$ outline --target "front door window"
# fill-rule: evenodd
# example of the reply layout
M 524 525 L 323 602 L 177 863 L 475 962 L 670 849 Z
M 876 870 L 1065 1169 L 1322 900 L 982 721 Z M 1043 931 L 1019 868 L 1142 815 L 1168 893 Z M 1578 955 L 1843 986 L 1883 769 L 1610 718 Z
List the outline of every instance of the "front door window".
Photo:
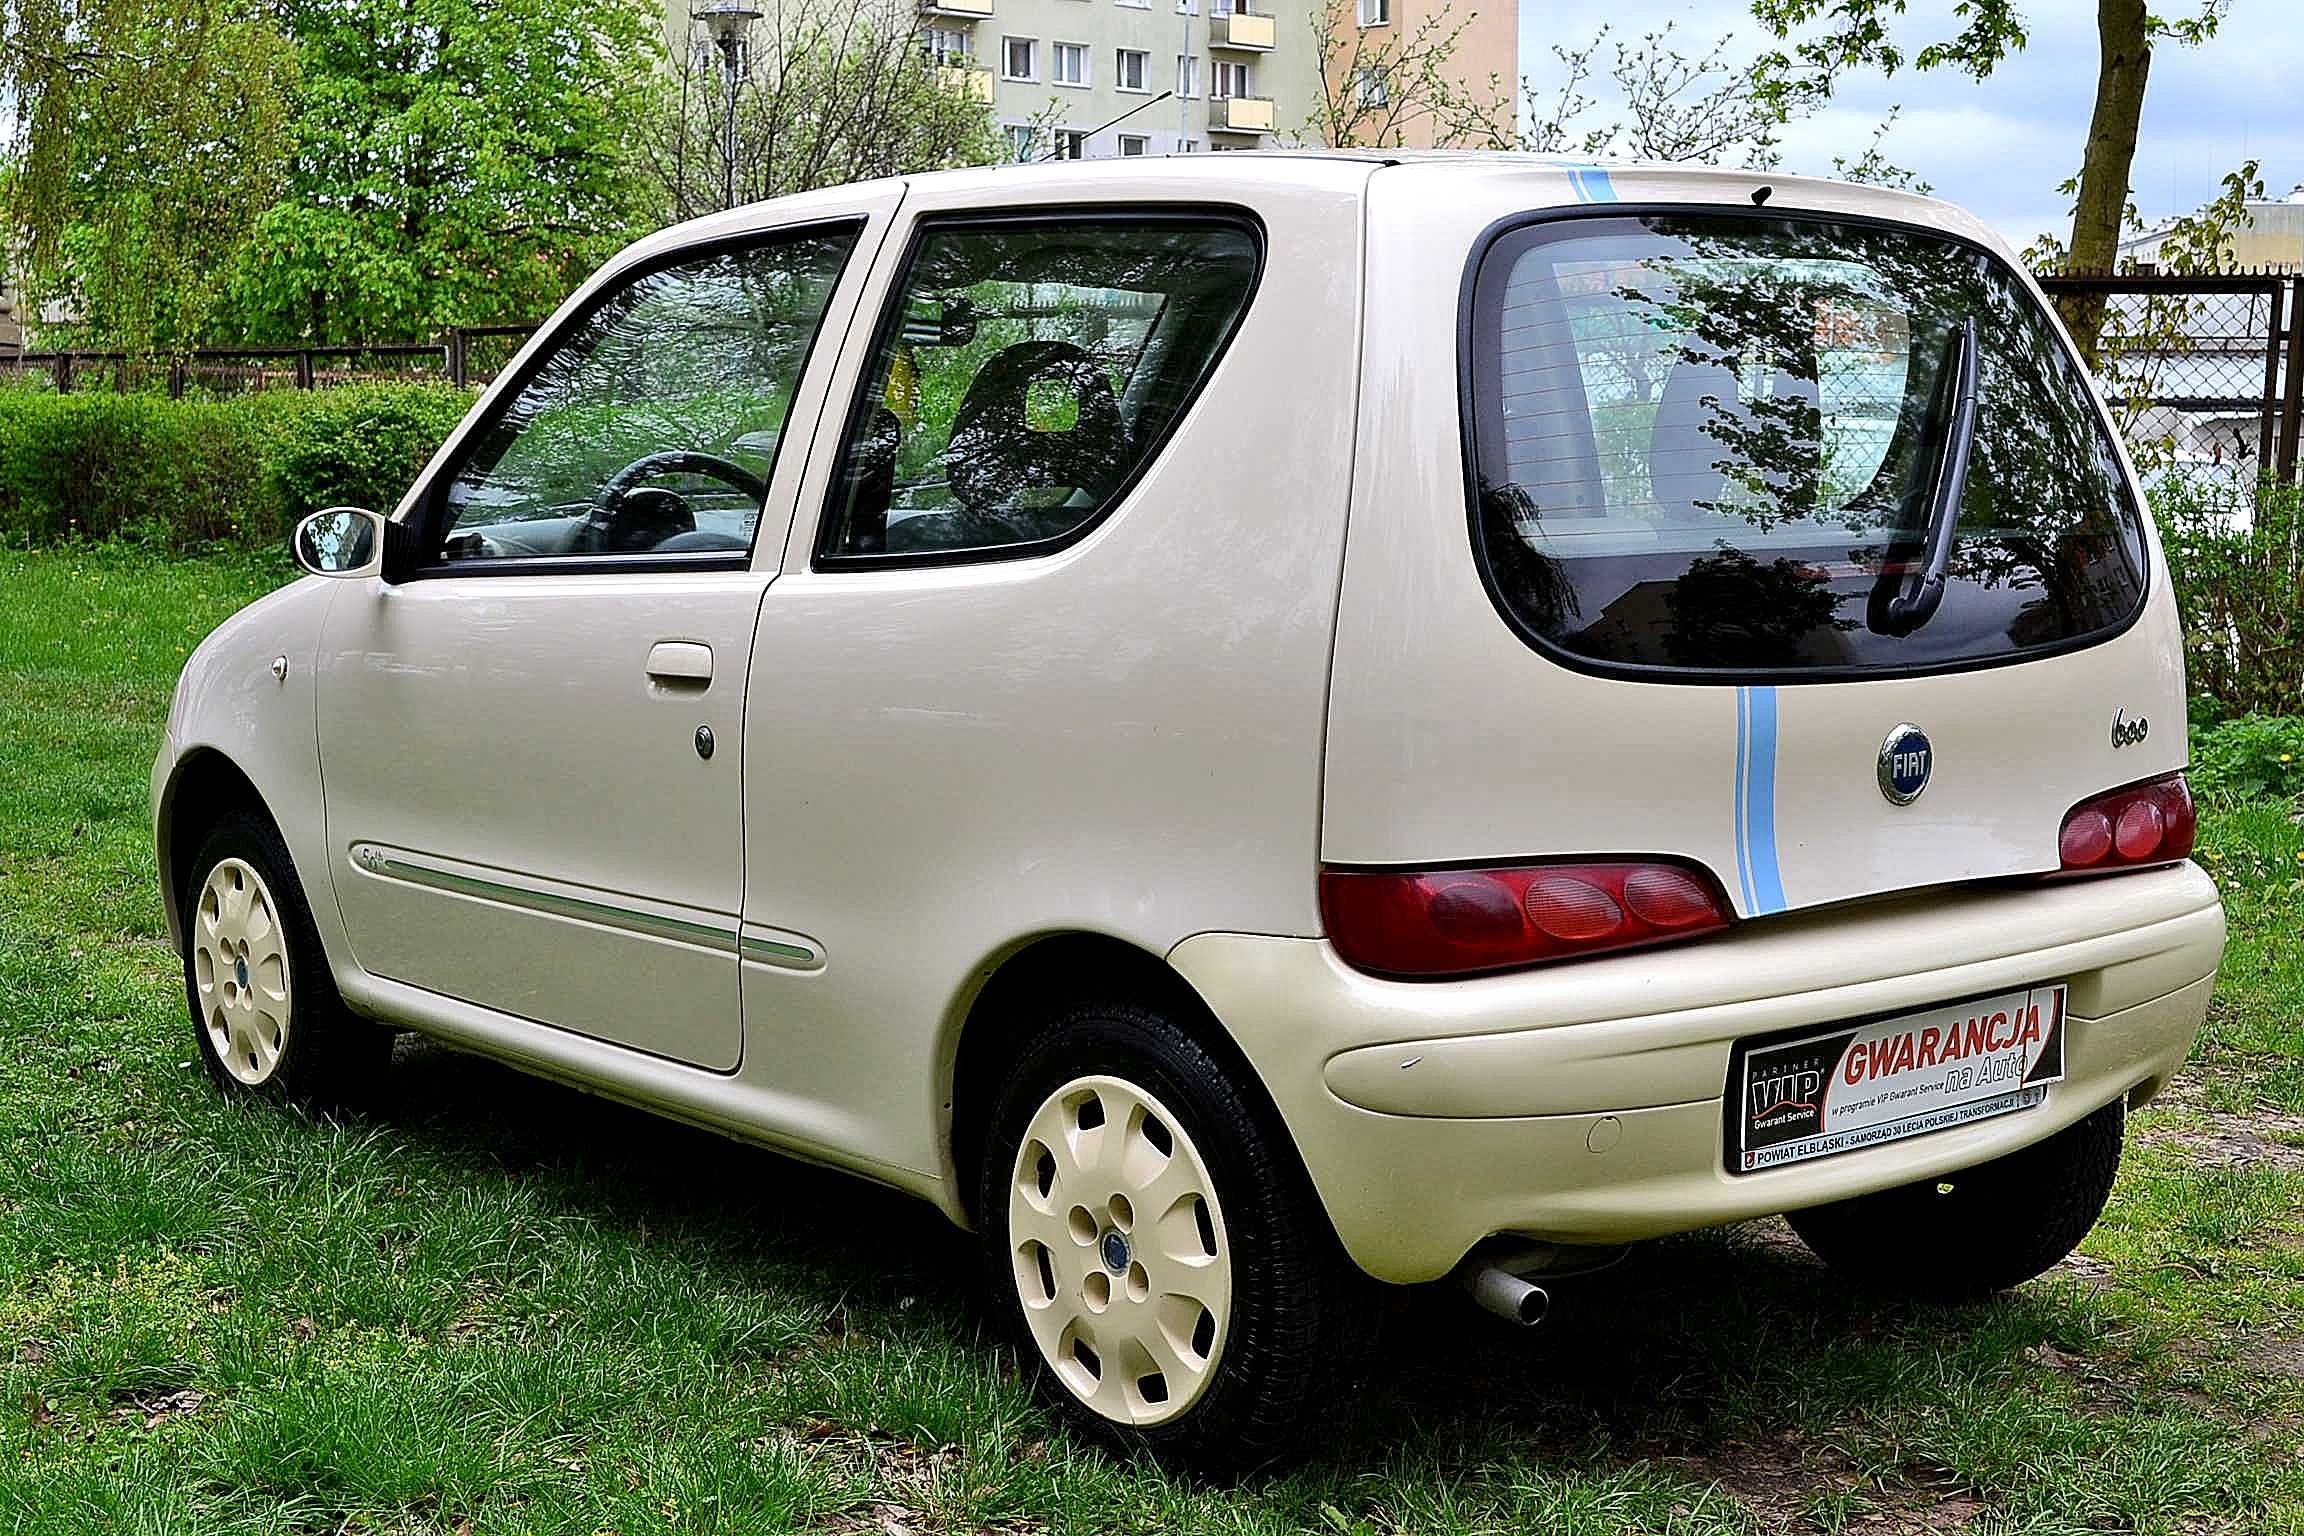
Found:
M 475 434 L 462 468 L 446 481 L 437 509 L 435 559 L 453 567 L 509 559 L 672 555 L 742 564 L 751 547 L 796 384 L 857 230 L 845 224 L 659 265 L 609 292 L 544 355 L 497 417 Z

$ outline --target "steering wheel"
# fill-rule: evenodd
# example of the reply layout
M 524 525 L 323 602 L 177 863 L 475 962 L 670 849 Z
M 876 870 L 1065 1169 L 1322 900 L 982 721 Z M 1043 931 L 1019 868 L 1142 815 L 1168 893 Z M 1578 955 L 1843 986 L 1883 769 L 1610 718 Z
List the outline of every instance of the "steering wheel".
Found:
M 698 451 L 674 450 L 650 453 L 622 467 L 604 483 L 570 537 L 572 552 L 638 553 L 654 549 L 666 539 L 695 529 L 694 515 L 685 498 L 667 489 L 642 486 L 642 482 L 660 475 L 687 473 L 702 475 L 725 483 L 758 503 L 764 503 L 769 488 L 765 479 L 730 459 Z

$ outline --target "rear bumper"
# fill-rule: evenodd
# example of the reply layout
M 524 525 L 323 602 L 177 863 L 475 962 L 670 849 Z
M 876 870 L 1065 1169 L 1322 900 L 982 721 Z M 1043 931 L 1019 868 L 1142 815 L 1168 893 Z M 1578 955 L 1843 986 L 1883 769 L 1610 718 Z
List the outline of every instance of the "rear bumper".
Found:
M 2213 884 L 2190 864 L 2104 879 L 1940 892 L 1770 920 L 1708 942 L 1445 984 L 1386 981 L 1351 971 L 1324 941 L 1231 934 L 1195 935 L 1170 955 L 1244 1049 L 1282 1112 L 1347 1251 L 1377 1278 L 1406 1283 L 1444 1275 L 1480 1239 L 1506 1232 L 1565 1242 L 1622 1242 L 1832 1201 L 1976 1164 L 2047 1136 L 2116 1098 L 2154 1093 L 2187 1054 L 2203 1018 L 2225 931 Z M 2051 980 L 2070 985 L 2066 1076 L 2040 1108 L 1901 1142 L 1764 1172 L 1733 1176 L 1723 1168 L 1721 1108 L 1732 1042 L 1749 1035 L 1902 1011 Z

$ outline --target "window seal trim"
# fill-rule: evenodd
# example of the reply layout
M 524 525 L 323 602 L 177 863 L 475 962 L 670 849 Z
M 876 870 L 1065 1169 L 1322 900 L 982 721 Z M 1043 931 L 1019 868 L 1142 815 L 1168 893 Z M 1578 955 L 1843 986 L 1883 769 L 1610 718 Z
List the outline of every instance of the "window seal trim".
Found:
M 1267 231 L 1261 218 L 1247 205 L 1195 202 L 1119 202 L 1031 204 L 922 213 L 915 220 L 888 287 L 836 444 L 830 477 L 819 504 L 809 568 L 820 573 L 970 565 L 1037 558 L 1062 551 L 1090 536 L 1128 499 L 1144 476 L 1162 459 L 1187 416 L 1196 407 L 1254 307 L 1269 260 Z M 844 555 L 832 549 L 834 500 L 852 441 L 861 424 L 873 370 L 892 333 L 901 325 L 906 285 L 926 239 L 943 231 L 1062 221 L 1076 223 L 1225 222 L 1249 234 L 1256 258 L 1240 307 L 1208 357 L 1191 390 L 1127 474 L 1086 518 L 1066 532 L 1049 538 L 968 550 L 933 550 Z
M 1476 290 L 1483 267 L 1499 241 L 1530 227 L 1590 220 L 1642 220 L 1658 217 L 1704 217 L 1862 227 L 1932 239 L 1973 252 L 2034 299 L 2049 320 L 2050 341 L 2081 381 L 2093 381 L 2063 326 L 2032 280 L 1985 243 L 1953 230 L 1878 215 L 1707 202 L 1645 201 L 1518 211 L 1493 221 L 1474 239 L 1460 287 L 1456 328 L 1459 434 L 1469 548 L 1484 591 L 1506 625 L 1544 659 L 1581 674 L 1614 680 L 1681 684 L 1701 687 L 1784 686 L 1894 680 L 1957 674 L 2052 659 L 2113 641 L 2138 625 L 2154 598 L 2151 528 L 2123 453 L 2117 452 L 2123 505 L 2137 536 L 2140 561 L 2137 602 L 2117 624 L 2047 644 L 2006 653 L 1897 667 L 1720 668 L 1707 669 L 1603 660 L 1573 653 L 1529 625 L 1509 604 L 1497 583 L 1487 547 L 1480 503 L 1473 346 Z M 2097 388 L 2086 389 L 2091 419 L 2117 450 L 2122 441 Z
M 638 281 L 695 260 L 772 246 L 794 239 L 847 231 L 851 238 L 834 281 L 833 297 L 849 275 L 872 215 L 853 213 L 711 238 L 669 248 L 619 271 L 544 336 L 544 345 L 537 347 L 511 376 L 501 381 L 486 411 L 461 431 L 454 456 L 430 478 L 411 510 L 423 562 L 407 573 L 407 581 L 452 577 L 584 574 L 595 571 L 717 571 L 748 568 L 759 551 L 759 525 L 745 550 L 675 554 L 527 556 L 457 562 L 435 558 L 449 488 L 469 465 L 478 442 L 498 425 L 557 348 L 620 293 Z M 820 315 L 793 378 L 795 397 L 814 362 L 826 328 L 826 315 Z M 766 477 L 771 485 L 782 459 L 786 434 L 781 433 Z

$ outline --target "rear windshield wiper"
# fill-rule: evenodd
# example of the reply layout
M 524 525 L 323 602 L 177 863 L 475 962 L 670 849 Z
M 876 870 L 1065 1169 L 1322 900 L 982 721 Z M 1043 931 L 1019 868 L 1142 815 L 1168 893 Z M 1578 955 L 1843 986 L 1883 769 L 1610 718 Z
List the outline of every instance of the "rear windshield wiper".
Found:
M 1967 317 L 1948 335 L 1948 352 L 1924 429 L 1922 452 L 1942 421 L 1941 446 L 1935 458 L 1922 541 L 1923 554 L 1917 571 L 1902 581 L 1884 569 L 1875 593 L 1869 627 L 1880 633 L 1901 637 L 1917 630 L 1934 616 L 1943 599 L 1954 536 L 1966 488 L 1978 410 L 1978 327 L 1974 316 Z

